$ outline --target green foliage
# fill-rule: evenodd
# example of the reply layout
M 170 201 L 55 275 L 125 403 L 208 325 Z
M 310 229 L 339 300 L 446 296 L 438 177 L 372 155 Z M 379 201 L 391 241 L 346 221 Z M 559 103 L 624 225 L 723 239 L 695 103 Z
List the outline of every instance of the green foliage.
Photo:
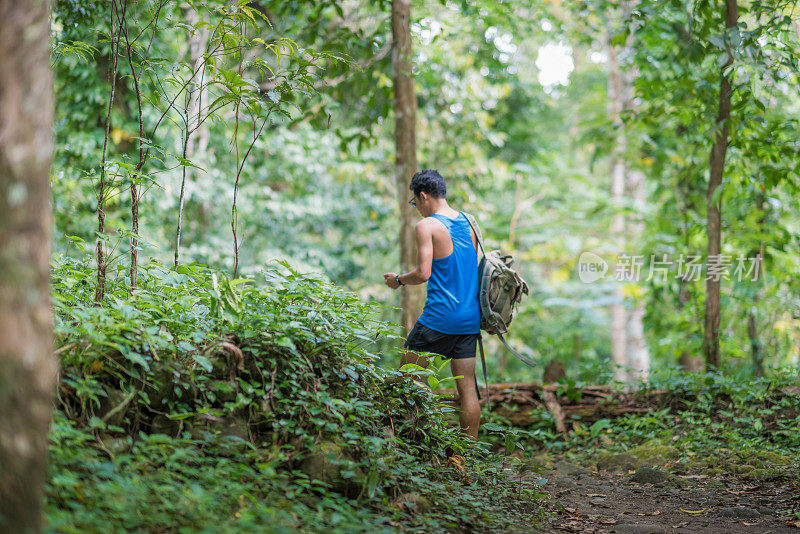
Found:
M 323 484 L 276 471 L 274 454 L 269 450 L 243 451 L 223 440 L 200 441 L 170 438 L 163 435 L 143 436 L 132 443 L 130 438 L 99 441 L 92 435 L 57 413 L 51 434 L 50 473 L 47 489 L 46 516 L 48 532 L 124 532 L 137 531 L 247 532 L 270 525 L 270 532 L 318 531 L 323 528 L 336 532 L 388 532 L 386 521 L 346 498 L 326 490 Z M 109 455 L 109 446 L 118 448 L 116 453 Z M 321 509 L 329 512 L 323 517 L 317 511 Z
M 412 514 L 422 503 L 407 503 L 409 492 L 422 495 L 427 503 L 425 525 L 504 525 L 520 519 L 480 509 L 498 505 L 497 496 L 536 499 L 511 485 L 503 471 L 502 460 L 480 448 L 471 448 L 456 426 L 448 425 L 451 409 L 397 371 L 375 365 L 374 339 L 393 335 L 394 326 L 374 318 L 378 308 L 312 275 L 301 274 L 285 262 L 262 273 L 258 279 L 233 279 L 198 264 L 167 269 L 155 262 L 143 267 L 139 287 L 134 291 L 111 279 L 106 306 L 92 307 L 92 270 L 80 261 L 64 258 L 53 269 L 57 349 L 62 361 L 57 422 L 53 431 L 53 454 L 48 502 L 51 525 L 61 531 L 82 531 L 110 521 L 112 530 L 212 529 L 206 531 L 241 531 L 273 514 L 278 530 L 293 528 L 315 531 L 322 526 L 339 532 L 385 530 L 391 517 L 421 526 L 423 519 Z M 442 466 L 452 451 L 464 456 L 469 475 Z M 163 500 L 172 504 L 153 513 L 142 513 Z M 315 510 L 326 510 L 324 520 Z
M 572 379 L 605 383 L 611 378 L 607 305 L 620 299 L 611 283 L 582 284 L 574 274 L 581 251 L 609 252 L 609 218 L 616 213 L 642 217 L 644 232 L 627 242 L 631 255 L 705 254 L 705 185 L 708 151 L 714 133 L 721 58 L 732 45 L 734 94 L 726 177 L 717 199 L 723 202 L 724 254 L 751 256 L 764 250 L 763 281 L 723 281 L 721 334 L 726 373 L 759 366 L 749 361 L 756 345 L 766 366 L 794 365 L 798 356 L 796 251 L 800 244 L 796 216 L 798 98 L 791 90 L 797 80 L 797 45 L 790 6 L 775 1 L 742 6 L 740 27 L 725 33 L 718 2 L 642 2 L 623 20 L 618 4 L 601 1 L 568 3 L 480 2 L 415 4 L 412 14 L 420 166 L 438 168 L 450 182 L 450 200 L 480 218 L 489 244 L 513 251 L 533 289 L 510 333 L 513 344 L 530 354 L 564 362 Z M 233 182 L 239 170 L 236 222 L 239 233 L 239 272 L 254 277 L 262 266 L 278 257 L 358 293 L 362 301 L 400 302 L 381 282 L 381 273 L 397 269 L 390 16 L 388 2 L 303 1 L 189 5 L 197 14 L 177 5 L 164 5 L 157 31 L 148 25 L 160 2 L 143 2 L 127 7 L 131 35 L 148 28 L 133 45 L 135 69 L 140 69 L 150 158 L 143 172 L 134 173 L 138 140 L 135 90 L 126 57 L 120 59 L 107 170 L 113 180 L 105 210 L 112 267 L 127 253 L 129 237 L 126 188 L 135 182 L 148 192 L 140 199 L 142 254 L 166 262 L 173 254 L 183 171 L 187 176 L 183 217 L 182 258 L 221 268 L 233 266 L 230 226 Z M 96 184 L 109 92 L 110 32 L 108 8 L 74 0 L 56 2 L 53 62 L 58 96 L 57 147 L 53 182 L 57 251 L 76 257 L 95 240 Z M 672 277 L 625 285 L 624 305 L 645 302 L 644 330 L 654 370 L 701 351 L 704 281 L 685 283 Z M 623 113 L 626 167 L 644 173 L 647 199 L 616 206 L 609 203 L 609 161 L 613 140 L 620 127 L 609 119 L 607 37 L 627 50 L 619 57 L 622 74 L 632 79 L 634 108 Z M 575 64 L 567 85 L 542 86 L 532 65 L 547 44 L 564 43 Z M 191 115 L 187 94 L 198 91 L 190 45 L 204 30 L 208 32 L 202 129 Z M 511 358 L 499 343 L 487 342 L 491 380 L 537 380 L 539 374 Z M 207 150 L 184 157 L 180 148 L 184 132 L 197 139 L 206 128 Z M 252 120 L 273 112 L 245 161 L 235 161 L 250 141 Z M 748 315 L 755 317 L 757 339 L 749 339 Z M 188 81 L 189 87 L 171 108 L 168 104 Z M 385 307 L 379 317 L 390 320 L 397 311 Z M 396 347 L 399 341 L 380 339 L 381 348 Z

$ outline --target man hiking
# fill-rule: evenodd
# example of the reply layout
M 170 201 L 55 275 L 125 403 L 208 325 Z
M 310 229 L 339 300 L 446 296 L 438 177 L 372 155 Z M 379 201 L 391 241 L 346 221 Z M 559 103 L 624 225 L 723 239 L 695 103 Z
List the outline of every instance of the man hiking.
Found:
M 414 363 L 427 368 L 429 361 L 414 351 L 435 353 L 451 359 L 452 376 L 463 376 L 456 380 L 460 403 L 459 419 L 462 432 L 476 439 L 480 422 L 480 407 L 475 383 L 476 345 L 480 331 L 480 314 L 478 298 L 478 286 L 477 240 L 465 215 L 449 206 L 446 197 L 446 181 L 437 171 L 427 169 L 416 173 L 409 184 L 414 196 L 409 202 L 424 218 L 416 224 L 417 267 L 410 272 L 398 274 L 392 272 L 384 274 L 386 285 L 393 289 L 406 285 L 415 285 L 427 282 L 427 297 L 423 311 L 410 333 L 404 347 L 410 350 L 402 356 L 401 364 Z

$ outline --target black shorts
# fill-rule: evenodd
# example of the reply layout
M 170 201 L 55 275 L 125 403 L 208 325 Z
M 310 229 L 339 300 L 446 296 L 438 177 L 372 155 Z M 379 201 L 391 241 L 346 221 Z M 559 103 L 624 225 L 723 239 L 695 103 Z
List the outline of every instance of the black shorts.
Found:
M 459 359 L 474 358 L 476 354 L 476 347 L 479 334 L 445 334 L 429 328 L 417 322 L 407 337 L 404 347 L 411 350 L 428 352 L 441 355 L 446 358 Z

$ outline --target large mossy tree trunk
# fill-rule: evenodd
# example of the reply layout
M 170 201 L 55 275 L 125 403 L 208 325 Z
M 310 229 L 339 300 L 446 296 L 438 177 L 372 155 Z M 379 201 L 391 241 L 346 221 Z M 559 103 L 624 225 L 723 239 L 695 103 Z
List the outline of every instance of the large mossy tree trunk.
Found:
M 395 140 L 396 155 L 395 171 L 400 217 L 399 241 L 400 245 L 400 272 L 412 271 L 416 265 L 416 246 L 413 220 L 415 216 L 413 209 L 408 203 L 411 194 L 409 188 L 410 180 L 417 169 L 416 144 L 416 114 L 417 108 L 412 70 L 412 47 L 410 29 L 410 18 L 411 0 L 392 0 L 392 58 L 394 82 Z M 402 327 L 406 336 L 421 312 L 423 301 L 423 286 L 401 287 Z
M 45 0 L 0 0 L 0 526 L 3 532 L 25 533 L 41 531 L 42 494 L 46 468 L 47 435 L 57 368 L 52 352 L 52 324 L 50 307 L 49 274 L 51 215 L 49 200 L 49 173 L 53 149 L 53 85 L 49 63 L 49 2 Z
M 725 71 L 732 63 L 732 52 L 728 44 L 727 51 L 727 60 L 722 67 L 717 118 L 715 125 L 716 136 L 709 157 L 710 174 L 707 195 L 707 230 L 708 234 L 707 255 L 707 267 L 719 263 L 721 248 L 721 201 L 715 193 L 722 183 L 728 140 L 732 85 L 730 77 Z M 706 275 L 706 293 L 703 349 L 708 369 L 718 369 L 721 365 L 721 357 L 719 341 L 719 329 L 721 308 L 720 297 L 720 277 Z M 738 21 L 738 8 L 736 0 L 725 0 L 725 18 L 726 30 L 735 27 Z

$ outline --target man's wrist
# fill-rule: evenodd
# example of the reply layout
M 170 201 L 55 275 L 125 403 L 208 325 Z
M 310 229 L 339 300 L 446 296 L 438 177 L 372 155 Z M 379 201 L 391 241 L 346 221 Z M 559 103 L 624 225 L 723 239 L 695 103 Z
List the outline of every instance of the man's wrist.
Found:
M 400 275 L 398 274 L 396 275 L 395 276 L 395 280 L 399 287 L 400 286 L 404 286 L 405 284 L 399 279 Z

